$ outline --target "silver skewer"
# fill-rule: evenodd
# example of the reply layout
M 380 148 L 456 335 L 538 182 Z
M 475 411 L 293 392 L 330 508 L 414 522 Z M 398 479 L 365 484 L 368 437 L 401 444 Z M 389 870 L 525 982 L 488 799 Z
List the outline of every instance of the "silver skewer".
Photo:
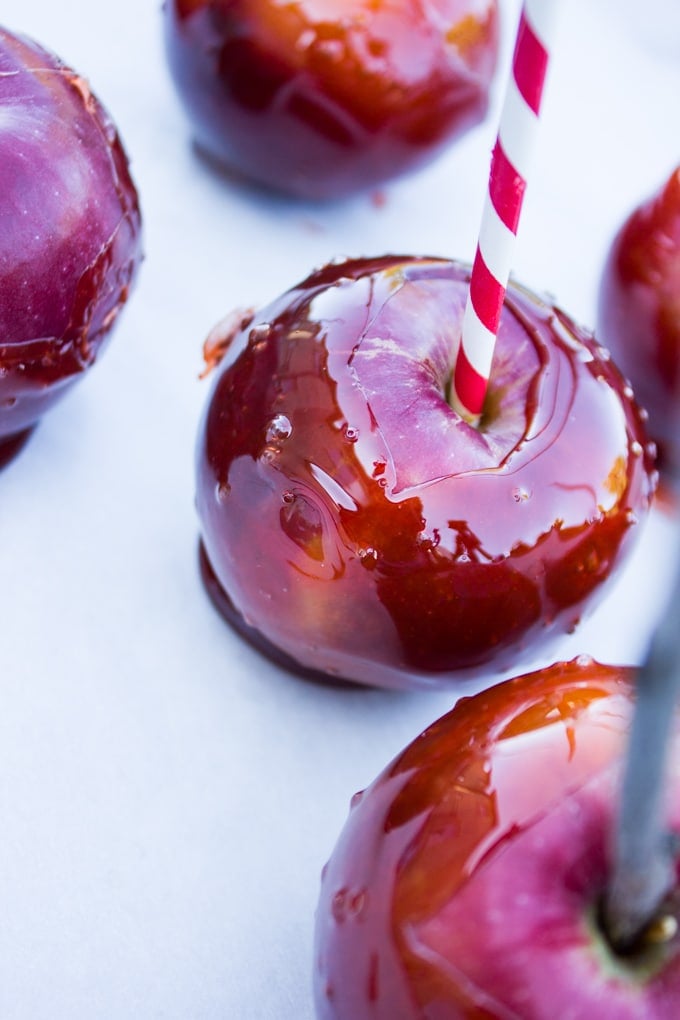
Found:
M 667 791 L 666 777 L 674 712 L 680 698 L 680 570 L 678 570 L 669 603 L 651 640 L 646 660 L 638 672 L 636 688 L 636 704 L 625 766 L 620 809 L 614 849 L 613 875 L 604 904 L 604 925 L 613 946 L 622 951 L 631 949 L 654 921 L 663 922 L 663 904 L 675 884 L 677 845 L 666 828 L 665 810 Z M 675 931 L 675 922 L 668 925 L 669 935 Z

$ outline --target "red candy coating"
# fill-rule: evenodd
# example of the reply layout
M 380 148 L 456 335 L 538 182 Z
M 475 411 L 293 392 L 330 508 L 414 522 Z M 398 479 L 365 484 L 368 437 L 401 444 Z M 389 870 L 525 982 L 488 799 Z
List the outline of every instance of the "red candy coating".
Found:
M 20 447 L 22 437 L 96 358 L 125 300 L 140 260 L 140 215 L 136 191 L 129 174 L 127 160 L 112 122 L 83 79 L 35 42 L 0 29 L 0 161 L 2 181 L 0 192 L 0 460 L 6 460 Z
M 305 198 L 329 199 L 370 187 L 420 166 L 484 117 L 498 50 L 497 0 L 397 0 L 191 0 L 165 0 L 166 46 L 170 68 L 200 146 L 222 163 L 259 184 Z
M 611 845 L 620 787 L 620 762 L 630 722 L 632 671 L 578 659 L 521 677 L 464 700 L 420 736 L 353 802 L 351 812 L 323 874 L 315 936 L 315 994 L 318 1020 L 569 1020 L 674 1020 L 680 1000 L 680 962 L 677 939 L 634 958 L 616 958 L 598 927 L 598 906 L 610 873 Z M 680 832 L 680 813 L 676 796 L 670 823 Z M 678 758 L 675 754 L 674 781 L 678 781 Z
M 627 551 L 648 506 L 654 482 L 642 424 L 618 372 L 591 337 L 560 311 L 511 286 L 503 312 L 483 428 L 468 426 L 448 405 L 445 395 L 469 282 L 469 269 L 446 260 L 394 257 L 334 264 L 314 274 L 238 329 L 217 371 L 199 435 L 197 497 L 209 588 L 224 614 L 254 642 L 289 665 L 363 683 L 397 687 L 438 685 L 488 665 L 501 670 L 575 626 L 587 604 L 595 603 Z
M 621 369 L 631 381 L 637 398 L 649 415 L 649 431 L 659 448 L 659 465 L 662 472 L 677 472 L 680 467 L 680 280 L 680 166 L 660 190 L 632 212 L 617 235 L 610 250 L 601 281 L 598 328 L 600 339 L 608 346 Z

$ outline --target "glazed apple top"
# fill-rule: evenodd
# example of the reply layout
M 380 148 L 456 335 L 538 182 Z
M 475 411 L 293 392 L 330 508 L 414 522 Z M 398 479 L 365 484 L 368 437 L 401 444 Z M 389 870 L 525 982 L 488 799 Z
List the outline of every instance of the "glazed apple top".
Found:
M 137 196 L 114 125 L 83 79 L 35 42 L 0 29 L 0 164 L 3 168 L 0 202 L 0 366 L 8 372 L 19 367 L 26 386 L 41 387 L 89 366 L 123 303 L 140 258 L 140 217 Z M 16 372 L 4 387 L 17 384 Z M 20 428 L 19 416 L 13 417 L 12 427 Z
M 649 431 L 659 446 L 659 461 L 661 468 L 677 472 L 680 467 L 680 445 L 678 441 L 680 393 L 680 166 L 657 193 L 633 211 L 615 238 L 604 269 L 601 283 L 599 309 L 599 330 L 603 341 L 612 351 L 617 362 L 632 381 L 636 394 L 649 414 Z
M 311 198 L 335 197 L 373 185 L 418 166 L 485 116 L 498 48 L 498 16 L 496 0 L 343 0 L 170 0 L 165 5 L 166 44 L 171 71 L 201 147 L 247 176 L 272 188 Z
M 324 872 L 316 925 L 315 990 L 319 1020 L 464 1020 L 543 1020 L 564 1015 L 579 1020 L 629 1020 L 676 1016 L 680 978 L 680 958 L 667 961 L 663 949 L 645 960 L 616 960 L 596 923 L 597 904 L 607 882 L 619 783 L 619 764 L 631 716 L 631 670 L 600 665 L 585 657 L 512 680 L 458 703 L 455 709 L 419 736 L 352 804 L 351 813 Z M 680 824 L 677 803 L 672 823 Z
M 512 286 L 503 311 L 485 416 L 479 430 L 467 424 L 449 407 L 445 396 L 468 289 L 469 270 L 446 260 L 394 257 L 344 262 L 324 268 L 258 314 L 235 337 L 218 370 L 198 440 L 198 499 L 203 541 L 214 573 L 244 620 L 302 665 L 363 682 L 393 686 L 438 683 L 431 671 L 456 671 L 491 662 L 504 669 L 520 654 L 573 627 L 625 551 L 637 517 L 645 514 L 655 480 L 639 414 L 618 372 L 593 339 L 558 310 Z

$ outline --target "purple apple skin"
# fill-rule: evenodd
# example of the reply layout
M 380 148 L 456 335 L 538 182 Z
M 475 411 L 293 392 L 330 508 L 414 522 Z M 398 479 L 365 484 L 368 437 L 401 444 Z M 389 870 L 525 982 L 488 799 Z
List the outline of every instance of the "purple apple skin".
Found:
M 334 264 L 317 272 L 237 329 L 216 374 L 199 433 L 197 456 L 197 505 L 201 526 L 204 576 L 215 602 L 232 624 L 271 656 L 306 673 L 396 688 L 449 684 L 484 665 L 506 670 L 531 648 L 534 652 L 575 627 L 586 605 L 595 603 L 630 547 L 653 494 L 655 477 L 640 415 L 618 372 L 592 338 L 561 312 L 512 286 L 503 311 L 485 417 L 479 430 L 467 424 L 449 407 L 445 394 L 468 288 L 469 269 L 446 260 L 392 256 Z
M 141 221 L 137 194 L 129 173 L 127 159 L 111 119 L 81 77 L 36 43 L 0 29 L 0 396 L 0 464 L 10 459 L 37 421 L 95 361 L 128 295 L 141 258 Z
M 663 475 L 677 474 L 680 467 L 680 288 L 680 166 L 660 190 L 632 212 L 619 231 L 611 247 L 603 272 L 600 289 L 598 334 L 634 387 L 636 396 L 649 415 L 649 432 L 659 448 L 659 467 Z
M 405 0 L 389 4 L 381 0 L 307 0 L 288 4 L 273 0 L 166 0 L 164 7 L 165 42 L 170 70 L 200 148 L 235 173 L 273 190 L 313 200 L 334 199 L 367 189 L 420 167 L 483 119 L 488 109 L 489 92 L 497 60 L 499 40 L 497 0 L 431 0 L 426 4 Z
M 323 874 L 315 937 L 315 997 L 318 1020 L 674 1020 L 680 1015 L 680 962 L 677 939 L 642 956 L 616 957 L 600 929 L 596 912 L 610 873 L 611 842 L 619 793 L 621 756 L 630 721 L 632 671 L 583 658 L 525 675 L 458 703 L 454 710 L 425 731 L 354 801 L 348 819 Z M 672 829 L 680 833 L 680 801 L 676 797 L 672 809 Z M 673 774 L 679 779 L 676 753 Z

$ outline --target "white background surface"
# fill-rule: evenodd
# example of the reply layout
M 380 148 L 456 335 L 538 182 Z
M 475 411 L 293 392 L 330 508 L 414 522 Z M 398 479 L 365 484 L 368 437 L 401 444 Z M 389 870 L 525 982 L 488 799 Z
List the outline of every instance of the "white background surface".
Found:
M 405 252 L 472 258 L 504 77 L 501 72 L 491 119 L 428 170 L 386 189 L 382 207 L 366 196 L 331 207 L 310 207 L 247 192 L 219 178 L 197 159 L 163 61 L 160 6 L 151 0 L 7 0 L 0 15 L 6 27 L 32 35 L 86 76 L 117 122 L 130 156 L 144 211 L 146 262 L 105 357 L 46 421 L 0 480 L 0 1020 L 143 1018 L 147 1020 L 311 1020 L 311 936 L 319 873 L 344 820 L 351 793 L 367 784 L 397 751 L 454 701 L 452 692 L 400 695 L 316 687 L 281 673 L 240 642 L 215 613 L 201 589 L 196 566 L 197 524 L 193 507 L 193 445 L 207 384 L 198 382 L 202 341 L 212 325 L 235 306 L 262 305 L 332 256 Z M 680 90 L 680 10 L 673 0 L 570 0 L 563 5 L 561 38 L 553 62 L 535 171 L 529 186 L 516 260 L 516 276 L 536 289 L 551 291 L 577 319 L 592 325 L 599 272 L 612 234 L 631 207 L 661 183 L 680 160 L 677 101 Z M 635 556 L 606 603 L 561 650 L 566 657 L 586 651 L 605 661 L 637 661 L 668 583 L 675 522 L 655 510 Z M 505 0 L 505 69 L 519 4 Z

